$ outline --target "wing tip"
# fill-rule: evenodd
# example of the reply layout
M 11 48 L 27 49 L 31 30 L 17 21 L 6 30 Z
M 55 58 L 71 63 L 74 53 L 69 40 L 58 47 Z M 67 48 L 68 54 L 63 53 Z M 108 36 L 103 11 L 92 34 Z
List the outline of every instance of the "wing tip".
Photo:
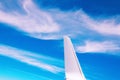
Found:
M 67 36 L 62 37 L 65 39 L 63 40 L 69 40 L 71 39 Z

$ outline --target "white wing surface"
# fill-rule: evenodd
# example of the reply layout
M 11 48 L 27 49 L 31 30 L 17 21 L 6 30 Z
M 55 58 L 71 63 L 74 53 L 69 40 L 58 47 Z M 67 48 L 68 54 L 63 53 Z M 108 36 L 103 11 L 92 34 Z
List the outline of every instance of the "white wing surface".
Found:
M 74 49 L 71 41 L 69 37 L 65 36 L 64 39 L 64 52 L 65 66 L 65 72 L 66 80 L 86 80 L 84 76 L 81 68 L 79 63 Z

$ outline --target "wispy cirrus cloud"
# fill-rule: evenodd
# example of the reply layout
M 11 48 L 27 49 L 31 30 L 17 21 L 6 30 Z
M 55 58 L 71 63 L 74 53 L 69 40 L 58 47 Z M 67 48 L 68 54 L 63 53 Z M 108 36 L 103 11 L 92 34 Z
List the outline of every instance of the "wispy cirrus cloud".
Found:
M 52 18 L 49 14 L 50 13 L 46 13 L 46 12 L 39 9 L 38 9 L 32 1 L 33 0 L 24 0 L 20 1 L 22 5 L 22 7 L 25 12 L 25 14 L 18 13 L 17 11 L 13 11 L 5 12 L 5 11 L 1 9 L 0 12 L 0 22 L 8 23 L 9 24 L 14 25 L 11 27 L 13 27 L 26 33 L 27 34 L 37 36 L 37 34 L 40 38 L 41 33 L 49 33 L 58 32 L 59 30 L 59 26 Z
M 77 47 L 76 46 L 76 50 L 81 53 L 84 53 L 89 52 L 87 53 L 92 52 L 98 52 L 103 53 L 110 52 L 119 51 L 120 49 L 119 45 L 115 44 L 114 42 L 108 41 L 99 42 L 93 41 L 86 41 L 85 44 Z
M 37 67 L 41 69 L 49 71 L 53 73 L 56 73 L 64 71 L 63 70 L 63 68 L 58 65 L 54 65 L 52 64 L 57 62 L 58 63 L 63 63 L 61 61 L 56 59 L 41 55 L 40 55 L 26 51 L 20 50 L 16 48 L 8 46 L 2 45 L 0 45 L 0 55 L 6 56 L 17 60 L 30 65 Z
M 53 20 L 54 18 L 56 22 L 59 23 L 59 24 L 61 28 L 62 29 L 63 29 L 62 33 L 65 34 L 67 33 L 68 34 L 71 36 L 74 36 L 72 35 L 77 36 L 83 34 L 85 34 L 87 30 L 89 33 L 92 29 L 92 32 L 96 32 L 101 34 L 99 35 L 104 35 L 111 36 L 113 35 L 120 36 L 120 22 L 119 24 L 120 19 L 120 15 L 112 16 L 108 18 L 98 17 L 95 19 L 96 18 L 92 18 L 92 16 L 90 16 L 82 10 L 72 11 L 65 12 L 57 10 L 52 10 L 51 12 L 51 16 L 53 16 Z M 53 13 L 55 14 L 52 14 Z
M 91 30 L 101 34 L 102 35 L 120 35 L 120 31 L 119 33 L 120 28 L 120 24 L 119 23 L 115 23 L 120 19 L 115 17 L 114 17 L 110 19 L 105 18 L 100 20 L 98 19 L 94 19 L 83 11 L 84 10 L 68 11 L 65 12 L 58 9 L 55 9 L 43 10 L 37 7 L 35 3 L 31 0 L 21 0 L 23 1 L 19 1 L 21 5 L 22 10 L 23 8 L 24 14 L 18 12 L 13 10 L 14 11 L 5 12 L 7 11 L 2 10 L 2 7 L 5 7 L 1 5 L 0 14 L 0 22 L 1 22 L 7 23 L 15 26 L 11 26 L 19 30 L 24 32 L 25 34 L 36 38 L 45 39 L 57 39 L 63 37 L 64 35 L 68 35 L 74 37 L 72 36 L 77 36 L 86 33 L 85 31 L 89 31 Z M 2 5 L 2 2 L 1 3 Z
M 83 14 L 83 20 L 86 25 L 87 28 L 97 32 L 103 35 L 115 35 L 120 36 L 120 30 L 119 32 L 120 28 L 120 24 L 119 22 L 120 18 L 119 15 L 115 17 L 113 15 L 112 17 L 107 19 L 108 18 L 104 19 L 96 19 L 98 20 L 93 19 L 89 16 L 85 14 L 84 16 Z

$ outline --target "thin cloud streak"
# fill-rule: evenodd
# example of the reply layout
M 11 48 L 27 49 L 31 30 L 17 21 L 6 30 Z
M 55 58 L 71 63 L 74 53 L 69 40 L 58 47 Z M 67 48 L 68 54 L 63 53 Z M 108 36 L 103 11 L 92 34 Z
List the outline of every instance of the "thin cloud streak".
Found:
M 108 18 L 104 19 L 96 20 L 91 18 L 91 17 L 85 14 L 81 17 L 84 17 L 82 18 L 84 22 L 85 23 L 87 28 L 97 32 L 103 35 L 110 35 L 108 36 L 113 35 L 115 35 L 120 36 L 120 23 L 117 22 L 120 20 L 119 15 L 117 17 L 113 17 L 106 19 Z
M 119 51 L 120 49 L 120 47 L 114 43 L 109 41 L 98 42 L 94 41 L 86 41 L 84 45 L 78 46 L 77 45 L 76 50 L 80 53 L 93 52 L 91 53 L 96 52 L 104 53 L 107 52 Z
M 0 55 L 6 56 L 17 60 L 28 64 L 39 68 L 45 70 L 49 71 L 53 73 L 58 73 L 63 71 L 63 68 L 56 66 L 58 65 L 53 65 L 49 63 L 43 61 L 46 59 L 48 60 L 46 61 L 50 61 L 53 60 L 59 62 L 61 62 L 56 59 L 53 59 L 49 57 L 41 56 L 43 55 L 38 55 L 34 53 L 29 52 L 17 49 L 9 46 L 1 45 L 0 46 Z

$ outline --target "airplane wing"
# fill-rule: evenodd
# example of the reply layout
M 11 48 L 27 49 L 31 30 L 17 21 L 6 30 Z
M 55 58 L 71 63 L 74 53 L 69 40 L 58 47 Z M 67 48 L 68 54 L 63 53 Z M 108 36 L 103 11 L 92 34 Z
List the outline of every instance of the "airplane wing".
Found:
M 78 60 L 74 49 L 71 41 L 69 37 L 65 36 L 64 39 L 64 53 L 65 67 L 65 72 L 66 80 L 86 80 L 84 76 L 81 68 Z

